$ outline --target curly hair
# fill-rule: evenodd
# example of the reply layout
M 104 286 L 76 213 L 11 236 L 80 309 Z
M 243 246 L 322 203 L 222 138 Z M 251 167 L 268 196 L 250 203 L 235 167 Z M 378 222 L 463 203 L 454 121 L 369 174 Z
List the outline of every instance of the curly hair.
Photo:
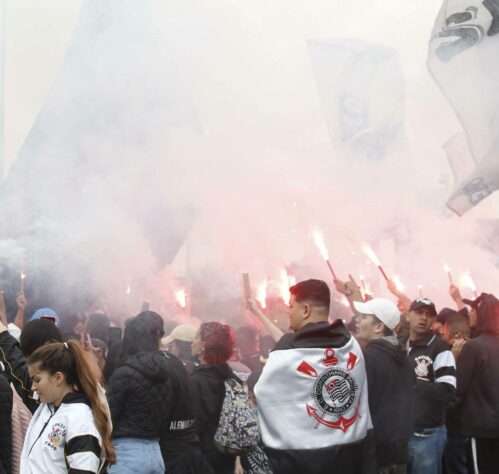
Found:
M 201 340 L 203 341 L 204 345 L 203 356 L 205 361 L 209 364 L 219 365 L 226 363 L 228 359 L 233 355 L 235 340 L 234 331 L 232 327 L 228 325 L 224 325 L 218 322 L 207 322 L 201 324 L 200 329 Z

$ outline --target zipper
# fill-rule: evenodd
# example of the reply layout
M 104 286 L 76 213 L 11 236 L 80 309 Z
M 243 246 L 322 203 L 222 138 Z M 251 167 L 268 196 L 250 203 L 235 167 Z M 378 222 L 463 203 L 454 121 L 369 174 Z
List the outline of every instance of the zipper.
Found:
M 51 415 L 44 425 L 35 441 L 33 443 L 28 453 L 28 457 L 30 455 L 32 450 L 33 450 L 34 446 L 38 441 L 41 437 L 43 433 L 50 421 L 52 419 L 56 412 L 52 412 L 52 410 L 48 407 L 51 412 Z

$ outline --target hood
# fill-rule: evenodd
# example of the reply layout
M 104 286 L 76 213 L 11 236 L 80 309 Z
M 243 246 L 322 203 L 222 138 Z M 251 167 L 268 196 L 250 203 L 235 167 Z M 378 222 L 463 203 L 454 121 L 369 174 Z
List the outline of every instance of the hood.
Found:
M 499 300 L 494 295 L 483 293 L 480 296 L 480 301 L 477 308 L 477 316 L 476 331 L 477 335 L 485 333 L 494 334 L 499 334 Z
M 407 354 L 405 350 L 398 340 L 393 336 L 388 336 L 382 338 L 371 341 L 368 345 L 369 349 L 383 352 L 389 355 L 397 364 L 401 366 L 407 363 Z
M 144 375 L 148 379 L 154 382 L 160 382 L 168 380 L 168 369 L 167 362 L 164 355 L 159 350 L 154 352 L 148 352 L 128 357 L 123 365 L 130 367 Z

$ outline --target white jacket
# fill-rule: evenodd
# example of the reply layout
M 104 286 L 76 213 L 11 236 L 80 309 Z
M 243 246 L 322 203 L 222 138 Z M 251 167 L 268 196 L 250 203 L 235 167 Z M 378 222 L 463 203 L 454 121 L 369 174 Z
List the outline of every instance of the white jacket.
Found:
M 67 474 L 70 469 L 74 469 L 79 473 L 97 474 L 103 465 L 104 455 L 101 437 L 97 429 L 89 401 L 83 393 L 69 393 L 63 400 L 57 411 L 52 404 L 41 404 L 33 416 L 26 435 L 22 452 L 20 474 Z

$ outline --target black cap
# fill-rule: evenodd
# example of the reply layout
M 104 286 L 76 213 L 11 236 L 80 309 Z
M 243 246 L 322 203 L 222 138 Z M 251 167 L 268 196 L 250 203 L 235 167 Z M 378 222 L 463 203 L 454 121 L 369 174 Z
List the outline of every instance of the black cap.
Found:
M 467 299 L 463 299 L 463 302 L 467 305 L 473 308 L 478 308 L 478 307 L 482 300 L 487 294 L 486 293 L 482 293 L 481 295 L 477 297 L 473 300 Z
M 436 308 L 433 302 L 429 299 L 425 297 L 420 297 L 412 302 L 409 309 L 410 311 L 417 310 L 423 308 L 429 308 L 431 312 L 434 316 L 437 314 Z

